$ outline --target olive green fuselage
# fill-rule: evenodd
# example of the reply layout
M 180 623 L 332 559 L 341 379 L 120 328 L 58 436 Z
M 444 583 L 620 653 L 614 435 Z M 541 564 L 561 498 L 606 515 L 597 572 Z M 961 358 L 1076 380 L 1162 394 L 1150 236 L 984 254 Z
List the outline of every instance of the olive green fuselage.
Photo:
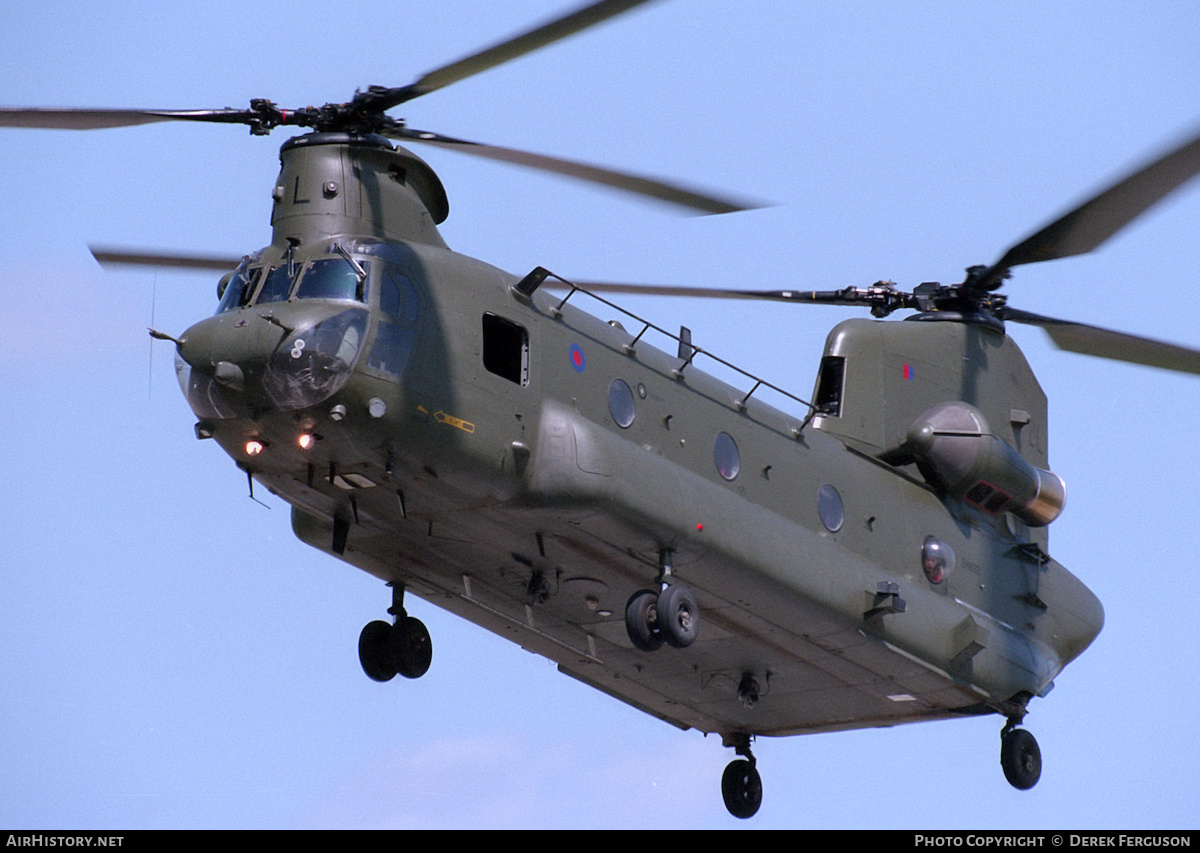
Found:
M 448 250 L 435 229 L 447 210 L 440 183 L 419 159 L 366 140 L 310 139 L 283 149 L 271 246 L 250 258 L 225 288 L 219 312 L 181 336 L 179 374 L 204 436 L 211 436 L 254 478 L 293 506 L 293 526 L 300 539 L 550 658 L 565 672 L 676 725 L 714 732 L 774 735 L 879 725 L 989 711 L 1018 715 L 1100 631 L 1103 610 L 1088 589 L 1049 556 L 1044 528 L 1030 527 L 1005 504 L 951 484 L 944 463 L 907 438 L 922 413 L 943 404 L 967 404 L 998 453 L 984 476 L 1047 468 L 1045 399 L 1016 345 L 1000 331 L 956 321 L 842 323 L 830 334 L 816 395 L 820 413 L 785 413 L 703 372 L 703 357 L 690 360 L 625 317 L 595 318 L 581 293 L 560 307 L 562 295 L 516 290 L 517 277 Z M 623 613 L 631 593 L 658 585 L 663 564 L 699 601 L 698 640 L 687 649 L 637 650 L 627 636 Z M 952 558 L 937 578 L 925 562 L 931 541 Z M 757 703 L 739 700 L 738 687 L 748 675 L 762 687 Z

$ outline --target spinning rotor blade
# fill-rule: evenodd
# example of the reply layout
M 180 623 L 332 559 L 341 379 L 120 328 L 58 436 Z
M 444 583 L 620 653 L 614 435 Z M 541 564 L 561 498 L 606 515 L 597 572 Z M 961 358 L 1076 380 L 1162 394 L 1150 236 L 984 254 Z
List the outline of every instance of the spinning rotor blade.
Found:
M 138 252 L 98 247 L 90 247 L 92 254 L 101 265 L 110 266 L 146 266 L 164 268 L 176 268 L 225 272 L 233 271 L 241 262 L 241 258 L 214 256 L 200 256 L 145 252 Z
M 868 287 L 851 286 L 838 290 L 810 291 L 780 290 L 742 290 L 686 286 L 670 286 L 628 283 L 598 282 L 567 282 L 547 282 L 546 287 L 561 290 L 574 286 L 589 292 L 604 292 L 637 295 L 670 296 L 701 298 L 763 300 L 780 302 L 862 307 L 870 307 L 876 316 L 882 317 L 899 308 L 920 308 L 920 303 L 913 295 L 897 290 L 891 282 L 878 282 Z
M 174 120 L 226 123 L 248 123 L 256 114 L 251 111 L 230 109 L 206 110 L 161 110 L 66 108 L 0 108 L 0 126 L 45 129 L 90 130 L 122 127 Z
M 1004 307 L 996 313 L 1002 319 L 1041 327 L 1059 349 L 1147 366 L 1200 375 L 1200 351 L 1177 345 L 1085 324 L 1062 320 L 1015 309 Z
M 545 282 L 544 288 L 555 290 L 565 290 L 573 286 L 585 291 L 598 293 L 602 292 L 633 295 L 674 296 L 700 298 L 740 299 L 771 298 L 762 293 L 724 289 L 687 286 L 674 286 L 643 284 L 585 281 L 567 283 L 556 280 Z
M 606 20 L 644 3 L 649 0 L 601 0 L 522 34 L 427 73 L 410 85 L 389 90 L 380 97 L 385 110 L 527 54 Z
M 621 190 L 627 192 L 689 208 L 700 213 L 713 214 L 736 212 L 762 206 L 751 202 L 720 198 L 648 177 L 630 174 L 588 164 L 497 146 L 482 144 L 407 128 L 395 128 L 384 131 L 385 136 L 440 147 L 483 158 L 519 165 Z
M 544 286 L 551 289 L 564 290 L 573 285 L 585 291 L 638 295 L 665 296 L 716 299 L 738 299 L 778 301 L 782 302 L 860 306 L 872 304 L 871 296 L 875 295 L 877 299 L 886 293 L 902 299 L 906 295 L 892 289 L 876 285 L 870 288 L 859 288 L 851 287 L 840 290 L 812 291 L 777 290 L 740 290 L 736 289 L 588 281 L 565 283 L 558 281 L 548 281 Z
M 0 108 L 0 126 L 46 129 L 88 130 L 131 126 L 171 120 L 200 121 L 247 124 L 261 133 L 281 124 L 294 124 L 321 129 L 319 124 L 349 115 L 360 119 L 368 115 L 380 116 L 388 109 L 529 53 L 602 22 L 651 0 L 600 0 L 520 35 L 425 74 L 412 84 L 397 88 L 373 87 L 359 93 L 347 104 L 332 105 L 328 116 L 313 108 L 282 112 L 265 100 L 250 110 L 164 110 L 61 108 Z
M 989 289 L 996 289 L 1010 268 L 1022 264 L 1068 257 L 1090 252 L 1200 171 L 1200 136 L 1196 136 L 1095 196 L 1008 250 L 1001 259 L 983 274 L 982 281 Z
M 304 127 L 319 132 L 384 135 L 396 139 L 414 141 L 566 176 L 711 214 L 734 212 L 761 205 L 718 197 L 648 177 L 624 173 L 592 165 L 408 129 L 404 120 L 386 115 L 388 109 L 531 52 L 600 23 L 651 0 L 600 0 L 507 40 L 428 73 L 406 86 L 394 88 L 374 86 L 356 94 L 350 101 L 294 110 L 280 108 L 266 99 L 251 99 L 250 109 L 181 110 L 30 108 L 0 108 L 0 126 L 51 129 L 86 130 L 131 126 L 173 120 L 246 124 L 253 135 L 265 135 L 278 126 Z

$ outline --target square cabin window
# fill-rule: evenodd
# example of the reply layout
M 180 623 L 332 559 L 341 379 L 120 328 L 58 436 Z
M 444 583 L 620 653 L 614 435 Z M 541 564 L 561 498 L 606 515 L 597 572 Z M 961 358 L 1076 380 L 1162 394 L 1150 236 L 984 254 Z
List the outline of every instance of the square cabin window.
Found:
M 524 386 L 528 384 L 529 355 L 528 336 L 526 329 L 518 324 L 494 314 L 486 313 L 482 317 L 483 345 L 482 359 L 487 370 L 516 384 Z

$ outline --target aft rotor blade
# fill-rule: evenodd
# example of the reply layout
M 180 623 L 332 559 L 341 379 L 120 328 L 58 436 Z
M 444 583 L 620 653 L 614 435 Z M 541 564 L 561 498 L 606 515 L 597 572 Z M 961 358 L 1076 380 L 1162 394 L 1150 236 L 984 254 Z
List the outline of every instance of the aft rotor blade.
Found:
M 379 102 L 380 108 L 385 110 L 522 56 L 609 19 L 650 0 L 601 0 L 488 48 L 427 73 L 410 85 L 389 90 Z
M 881 317 L 901 308 L 914 308 L 921 307 L 913 295 L 896 290 L 890 282 L 880 282 L 868 287 L 849 287 L 838 290 L 810 291 L 780 290 L 739 290 L 735 289 L 606 282 L 572 282 L 568 284 L 558 282 L 546 283 L 547 287 L 561 290 L 574 286 L 586 291 L 641 295 L 704 298 L 763 300 L 796 303 L 844 306 L 870 307 L 875 315 Z
M 160 268 L 174 268 L 225 272 L 232 271 L 241 263 L 242 259 L 229 256 L 209 256 L 174 254 L 95 247 L 90 247 L 92 254 L 100 264 L 107 266 L 146 266 Z
M 0 108 L 0 126 L 45 129 L 89 130 L 132 126 L 165 121 L 196 121 L 226 123 L 248 123 L 257 116 L 251 111 L 231 109 L 205 110 L 166 110 L 55 108 Z
M 1011 248 L 984 275 L 985 282 L 994 290 L 1010 268 L 1022 264 L 1080 255 L 1091 251 L 1173 191 L 1200 172 L 1200 134 L 1118 182 Z
M 685 207 L 704 214 L 721 214 L 751 209 L 762 206 L 750 201 L 719 197 L 654 178 L 621 172 L 598 166 L 497 146 L 482 144 L 407 128 L 393 128 L 384 132 L 387 136 L 444 148 L 475 156 L 549 172 L 612 188 Z
M 544 287 L 548 289 L 562 290 L 569 289 L 573 286 L 588 292 L 603 292 L 621 294 L 701 298 L 744 299 L 765 298 L 755 292 L 688 286 L 674 286 L 627 283 L 583 281 L 566 283 L 559 281 L 547 281 Z
M 1053 318 L 1005 307 L 997 313 L 1003 319 L 1041 327 L 1059 349 L 1147 366 L 1200 375 L 1200 351 L 1182 346 L 1080 323 Z

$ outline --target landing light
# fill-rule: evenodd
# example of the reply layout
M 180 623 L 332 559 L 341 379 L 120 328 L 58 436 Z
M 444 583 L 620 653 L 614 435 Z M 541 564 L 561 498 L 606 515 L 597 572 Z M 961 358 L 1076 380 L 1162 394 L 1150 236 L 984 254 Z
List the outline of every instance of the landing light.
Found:
M 315 442 L 315 437 L 310 433 L 304 433 L 299 436 L 298 441 L 299 447 L 304 450 L 310 449 Z
M 261 441 L 257 439 L 250 439 L 245 446 L 245 452 L 247 456 L 254 457 L 258 456 L 265 448 L 265 444 Z

